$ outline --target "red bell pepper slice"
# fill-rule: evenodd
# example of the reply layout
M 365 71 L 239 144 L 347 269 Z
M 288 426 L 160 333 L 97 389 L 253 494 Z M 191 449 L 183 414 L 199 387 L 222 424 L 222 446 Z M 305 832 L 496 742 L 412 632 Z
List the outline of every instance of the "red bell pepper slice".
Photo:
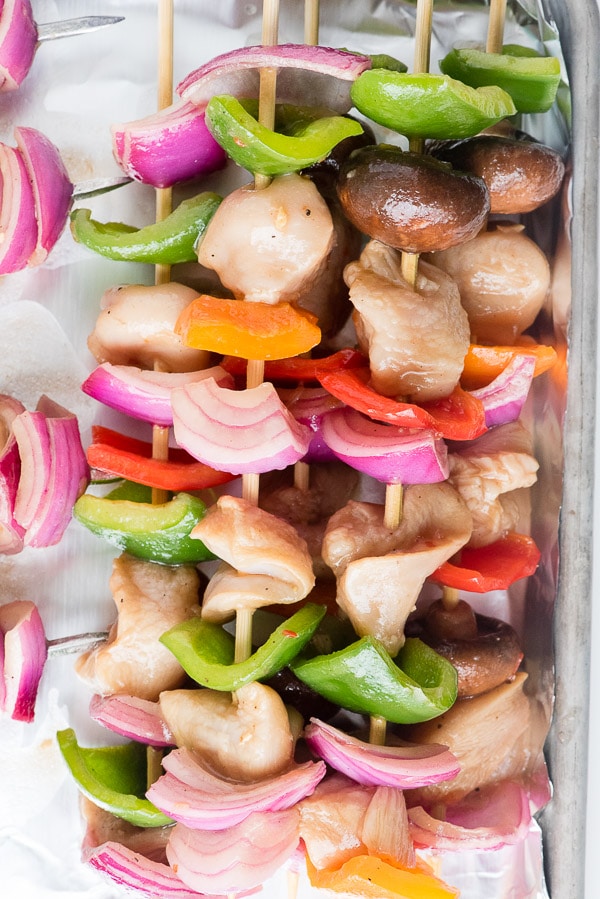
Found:
M 87 451 L 88 464 L 93 468 L 148 486 L 172 492 L 200 490 L 226 483 L 238 476 L 229 473 L 215 470 L 197 460 L 180 448 L 169 449 L 169 460 L 152 459 L 152 445 L 147 442 L 128 436 L 102 426 L 92 426 L 92 441 Z
M 541 554 L 533 539 L 529 536 L 512 532 L 493 543 L 482 547 L 464 548 L 458 556 L 460 563 L 445 562 L 429 577 L 430 581 L 449 587 L 476 593 L 484 593 L 494 590 L 505 589 L 518 580 L 534 573 L 540 560 Z
M 368 364 L 367 358 L 360 352 L 351 348 L 345 348 L 335 353 L 321 358 L 313 358 L 297 356 L 278 360 L 266 360 L 264 373 L 267 380 L 274 382 L 294 383 L 319 382 L 321 376 L 329 372 L 334 372 L 349 368 L 363 367 Z M 235 377 L 245 375 L 247 368 L 247 360 L 231 356 L 225 356 L 220 364 L 224 369 Z
M 440 400 L 421 404 L 403 403 L 382 395 L 369 386 L 370 371 L 368 367 L 327 372 L 319 377 L 320 384 L 342 402 L 376 420 L 407 428 L 431 429 L 445 439 L 461 441 L 474 439 L 486 431 L 484 408 L 482 402 L 457 386 L 449 396 Z

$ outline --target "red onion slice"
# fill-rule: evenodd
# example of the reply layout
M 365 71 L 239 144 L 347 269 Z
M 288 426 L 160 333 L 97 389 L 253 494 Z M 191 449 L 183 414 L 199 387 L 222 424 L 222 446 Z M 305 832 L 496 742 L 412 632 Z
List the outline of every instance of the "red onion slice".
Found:
M 214 366 L 200 371 L 179 373 L 144 370 L 133 366 L 115 365 L 107 362 L 98 366 L 82 384 L 82 390 L 101 403 L 135 418 L 166 427 L 173 425 L 173 416 L 171 404 L 172 389 L 213 377 L 219 386 L 233 387 L 234 381 L 232 376 L 219 366 Z
M 305 730 L 304 737 L 313 752 L 334 768 L 359 783 L 365 785 L 388 786 L 400 789 L 410 789 L 444 781 L 456 776 L 460 769 L 458 761 L 446 746 L 435 744 L 403 746 L 380 746 L 363 742 L 315 718 L 311 718 L 311 722 Z
M 167 848 L 168 861 L 184 883 L 202 893 L 235 894 L 262 884 L 278 870 L 294 853 L 299 843 L 299 813 L 297 809 L 288 809 L 283 811 L 254 813 L 239 824 L 226 830 L 216 831 L 204 831 L 192 830 L 181 824 L 176 824 L 171 833 Z
M 242 98 L 259 97 L 259 69 L 268 67 L 277 69 L 277 96 L 279 102 L 305 106 L 308 98 L 318 97 L 320 106 L 339 113 L 346 113 L 351 109 L 350 89 L 353 82 L 362 72 L 372 67 L 370 57 L 326 47 L 291 44 L 281 44 L 274 46 L 251 46 L 238 49 L 218 56 L 189 74 L 177 87 L 177 92 L 181 98 L 203 108 L 214 95 L 227 94 Z
M 2 79 L 0 90 L 9 91 L 17 89 L 23 81 L 30 69 L 37 48 L 38 34 L 29 0 L 5 0 L 0 6 L 0 79 Z
M 274 469 L 281 469 L 293 464 L 306 455 L 311 437 L 309 429 L 297 423 L 280 400 L 272 383 L 265 382 L 257 387 L 238 391 L 220 387 L 212 377 L 200 382 L 172 390 L 172 401 L 174 433 L 177 443 L 198 460 L 217 470 L 234 474 L 261 473 Z
M 520 414 L 529 392 L 535 367 L 535 360 L 532 356 L 516 355 L 501 373 L 487 386 L 471 391 L 471 395 L 481 400 L 484 406 L 486 427 L 490 427 L 516 421 Z
M 227 158 L 226 153 L 215 140 L 206 125 L 204 110 L 189 102 L 180 101 L 153 115 L 127 123 L 114 124 L 111 129 L 113 140 L 113 153 L 116 160 L 125 173 L 135 180 L 161 189 L 214 171 L 224 166 Z
M 117 842 L 109 841 L 87 852 L 84 859 L 89 865 L 109 878 L 115 883 L 127 889 L 136 891 L 138 895 L 160 899 L 198 899 L 199 893 L 185 886 L 177 876 L 172 868 L 167 865 L 147 858 Z M 204 895 L 204 899 L 222 899 L 222 897 L 211 897 Z
M 3 637 L 2 684 L 0 691 L 0 708 L 15 720 L 29 722 L 33 720 L 38 689 L 47 655 L 47 648 L 44 627 L 37 608 L 32 601 L 16 600 L 0 606 L 0 633 Z
M 33 128 L 17 127 L 14 131 L 16 141 L 22 155 L 32 188 L 35 205 L 35 212 L 37 223 L 37 239 L 35 248 L 27 264 L 34 267 L 43 263 L 65 228 L 72 200 L 73 186 L 59 152 L 55 146 L 45 135 Z
M 445 480 L 448 476 L 447 450 L 444 441 L 436 436 L 433 431 L 406 429 L 375 422 L 350 407 L 344 407 L 327 414 L 322 421 L 323 438 L 335 455 L 354 468 L 386 484 L 416 484 L 435 483 Z
M 23 538 L 25 531 L 14 518 L 14 510 L 21 467 L 18 447 L 12 431 L 12 427 L 15 417 L 25 411 L 25 407 L 18 401 L 6 395 L 0 395 L 0 554 L 14 554 L 20 552 L 23 548 Z
M 35 206 L 33 193 L 26 168 L 20 153 L 12 147 L 0 143 L 0 177 L 1 181 L 0 232 L 2 239 L 0 246 L 0 275 L 19 271 L 25 268 L 36 246 L 37 240 L 37 224 L 35 216 Z
M 167 747 L 174 746 L 175 742 L 166 722 L 160 713 L 159 703 L 124 694 L 117 694 L 108 696 L 94 695 L 90 702 L 89 712 L 91 718 L 114 732 L 140 743 L 158 747 Z
M 423 807 L 416 807 L 408 810 L 411 836 L 417 847 L 454 851 L 463 849 L 476 850 L 498 849 L 505 845 L 517 843 L 527 835 L 531 819 L 528 795 L 520 785 L 510 782 L 502 782 L 491 787 L 479 789 L 455 805 L 446 807 L 444 821 L 427 814 Z
M 21 474 L 15 504 L 15 518 L 26 531 L 25 544 L 34 547 L 55 545 L 61 538 L 72 516 L 72 508 L 77 498 L 85 491 L 89 478 L 89 471 L 79 432 L 77 418 L 62 407 L 47 398 L 42 397 L 36 411 L 23 413 L 15 418 L 13 428 L 21 459 Z
M 277 391 L 288 409 L 299 423 L 309 428 L 312 432 L 311 441 L 306 455 L 303 461 L 308 463 L 332 461 L 337 458 L 324 440 L 322 432 L 322 425 L 323 417 L 334 409 L 342 407 L 343 403 L 334 397 L 324 388 L 309 388 L 300 386 L 294 389 L 281 389 Z
M 255 812 L 278 811 L 292 807 L 302 799 L 310 795 L 327 772 L 324 762 L 308 762 L 294 767 L 282 774 L 253 783 L 239 783 L 221 778 L 215 774 L 187 749 L 178 749 L 166 755 L 163 765 L 167 773 L 160 777 L 148 790 L 147 796 L 162 812 L 169 808 L 169 816 L 192 829 L 207 830 L 221 830 L 233 827 Z

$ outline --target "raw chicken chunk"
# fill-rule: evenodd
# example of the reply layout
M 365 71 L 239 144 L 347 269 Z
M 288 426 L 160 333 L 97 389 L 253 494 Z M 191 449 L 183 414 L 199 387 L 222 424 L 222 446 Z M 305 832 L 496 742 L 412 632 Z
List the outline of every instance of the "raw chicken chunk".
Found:
M 531 453 L 531 437 L 521 423 L 517 422 L 498 427 L 467 447 L 449 455 L 450 474 L 449 481 L 457 490 L 471 511 L 473 522 L 473 531 L 469 542 L 470 546 L 483 546 L 496 541 L 510 531 L 517 529 L 524 512 L 526 498 L 522 489 L 531 487 L 537 480 L 538 462 Z
M 185 747 L 198 755 L 220 775 L 243 782 L 249 782 L 280 773 L 292 763 L 295 741 L 287 710 L 278 694 L 268 686 L 255 682 L 242 687 L 233 694 L 209 689 L 165 691 L 160 697 L 161 712 L 168 724 L 179 747 Z
M 171 652 L 159 642 L 159 637 L 166 631 L 177 624 L 199 614 L 198 596 L 199 576 L 194 568 L 186 566 L 168 567 L 123 554 L 114 561 L 110 586 L 119 617 L 111 629 L 107 642 L 81 655 L 74 666 L 78 674 L 97 693 L 104 694 L 124 693 L 156 701 L 161 691 L 179 686 L 186 679 L 183 670 Z
M 333 222 L 327 204 L 311 181 L 297 174 L 275 177 L 266 189 L 256 190 L 252 183 L 232 192 L 221 203 L 204 234 L 198 249 L 198 260 L 205 267 L 216 271 L 224 285 L 232 291 L 236 298 L 275 304 L 279 302 L 295 302 L 300 292 L 307 292 L 324 271 L 334 240 Z
M 101 300 L 102 310 L 96 322 L 94 330 L 88 339 L 88 347 L 99 363 L 107 362 L 152 369 L 155 365 L 166 371 L 183 372 L 203 369 L 209 365 L 210 354 L 202 350 L 193 349 L 184 345 L 180 336 L 175 333 L 174 328 L 179 315 L 198 295 L 192 288 L 173 282 L 156 286 L 132 285 L 111 288 L 104 293 Z
M 383 524 L 383 506 L 369 503 L 351 502 L 330 518 L 323 544 L 323 558 L 335 573 L 337 580 L 337 602 L 350 619 L 359 636 L 371 635 L 380 640 L 391 655 L 396 655 L 404 642 L 404 628 L 407 617 L 414 607 L 425 580 L 428 576 L 466 544 L 471 534 L 471 514 L 455 489 L 446 483 L 408 487 L 404 492 L 403 513 L 400 525 L 392 531 Z
M 344 277 L 350 289 L 350 298 L 356 310 L 353 317 L 361 349 L 369 356 L 372 386 L 381 394 L 417 402 L 432 401 L 449 395 L 459 381 L 469 343 L 469 325 L 455 281 L 441 270 L 421 260 L 415 289 L 406 281 L 401 272 L 401 253 L 377 241 L 370 241 L 357 261 L 346 266 Z
M 253 609 L 273 603 L 294 603 L 308 595 L 315 582 L 311 558 L 305 542 L 291 525 L 240 498 L 223 495 L 191 532 L 192 536 L 202 541 L 222 562 L 205 591 L 201 615 L 208 620 L 224 621 L 240 608 Z

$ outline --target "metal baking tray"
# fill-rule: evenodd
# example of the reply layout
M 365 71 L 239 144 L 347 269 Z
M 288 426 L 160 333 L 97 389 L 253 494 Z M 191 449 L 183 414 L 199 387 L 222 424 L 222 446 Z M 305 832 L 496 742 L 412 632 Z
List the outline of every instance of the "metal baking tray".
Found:
M 548 140 L 569 146 L 570 186 L 545 219 L 529 223 L 549 253 L 560 247 L 555 259 L 552 301 L 540 323 L 540 334 L 566 350 L 568 380 L 537 385 L 531 413 L 542 466 L 534 501 L 533 531 L 544 553 L 538 574 L 508 602 L 523 634 L 530 678 L 552 718 L 546 753 L 555 795 L 541 816 L 545 881 L 531 898 L 571 899 L 584 895 L 584 876 L 591 602 L 591 552 L 597 311 L 598 166 L 599 110 L 597 63 L 600 27 L 596 0 L 509 0 L 511 28 L 517 33 L 528 14 L 543 21 L 542 38 L 551 51 L 563 56 L 570 89 L 572 112 L 570 135 L 555 122 Z M 39 23 L 80 15 L 122 14 L 126 21 L 106 31 L 41 45 L 29 76 L 17 95 L 0 95 L 0 139 L 11 144 L 14 124 L 37 127 L 58 145 L 74 182 L 121 174 L 111 156 L 109 124 L 141 117 L 156 107 L 156 3 L 146 0 L 34 0 L 34 14 Z M 39 899 L 73 896 L 112 899 L 117 893 L 79 863 L 81 832 L 75 788 L 66 776 L 50 737 L 68 722 L 89 745 L 112 741 L 87 718 L 88 692 L 76 682 L 71 658 L 49 660 L 42 682 L 35 723 L 27 727 L 0 720 L 0 759 L 5 778 L 0 794 L 0 882 L 8 894 Z M 43 390 L 79 415 L 85 441 L 93 420 L 124 426 L 116 414 L 101 412 L 78 389 L 94 362 L 86 347 L 103 290 L 118 283 L 151 283 L 149 267 L 110 262 L 77 247 L 66 232 L 43 267 L 0 280 L 0 392 L 12 393 L 32 408 Z M 114 552 L 74 524 L 58 547 L 0 559 L 0 603 L 13 598 L 36 599 L 50 639 L 72 633 L 102 630 L 112 620 L 113 606 L 106 586 Z M 260 2 L 179 0 L 175 4 L 175 83 L 207 58 L 232 47 L 260 41 Z M 392 0 L 322 0 L 322 42 L 393 54 L 410 63 L 415 3 Z M 154 217 L 153 191 L 134 184 L 87 202 L 96 218 L 143 224 Z M 486 3 L 435 2 L 432 60 L 444 55 L 437 51 L 485 17 Z M 303 40 L 299 0 L 281 0 L 280 40 Z M 503 872 L 494 871 L 495 886 L 485 893 L 476 885 L 477 870 L 464 887 L 464 899 L 499 899 L 510 894 L 501 885 Z M 207 189 L 229 189 L 217 176 L 207 179 Z M 546 124 L 531 122 L 537 136 L 546 140 Z M 501 865 L 515 865 L 514 856 L 506 855 Z

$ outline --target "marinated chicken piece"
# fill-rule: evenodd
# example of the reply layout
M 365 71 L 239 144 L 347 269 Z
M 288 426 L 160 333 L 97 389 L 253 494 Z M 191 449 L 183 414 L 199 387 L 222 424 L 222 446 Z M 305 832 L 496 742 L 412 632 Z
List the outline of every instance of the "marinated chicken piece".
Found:
M 447 250 L 432 254 L 426 258 L 456 280 L 463 305 L 467 313 L 474 342 L 511 345 L 533 323 L 544 303 L 550 286 L 550 268 L 544 253 L 523 231 L 521 225 L 502 225 L 493 230 L 484 231 L 471 240 Z
M 270 492 L 265 483 L 261 484 L 260 506 L 266 511 L 290 523 L 306 542 L 312 559 L 315 576 L 322 579 L 331 578 L 331 569 L 323 561 L 321 551 L 324 534 L 330 516 L 347 502 L 358 483 L 358 473 L 348 466 L 337 462 L 316 465 L 311 467 L 309 488 L 305 490 L 293 485 L 278 487 Z
M 519 779 L 535 768 L 541 748 L 536 739 L 532 739 L 535 724 L 536 710 L 523 689 L 527 677 L 526 673 L 518 673 L 514 681 L 474 698 L 458 701 L 449 711 L 429 722 L 412 726 L 410 730 L 410 740 L 418 744 L 437 743 L 447 745 L 459 762 L 461 770 L 453 779 L 406 793 L 409 806 L 457 801 L 478 787 L 513 778 Z
M 455 282 L 439 268 L 420 260 L 416 286 L 414 290 L 401 273 L 401 253 L 377 241 L 370 241 L 358 260 L 347 266 L 344 275 L 355 310 L 353 317 L 361 349 L 369 356 L 372 386 L 381 394 L 417 402 L 432 401 L 449 395 L 459 381 L 469 343 L 469 323 Z
M 483 546 L 496 541 L 510 531 L 518 529 L 519 523 L 523 519 L 527 500 L 525 489 L 533 485 L 537 479 L 538 462 L 531 453 L 531 437 L 519 421 L 493 429 L 469 446 L 449 455 L 450 474 L 449 481 L 457 490 L 471 511 L 473 522 L 473 528 L 469 546 Z
M 335 774 L 320 782 L 313 794 L 299 803 L 300 819 L 300 834 L 305 844 L 308 856 L 315 867 L 337 869 L 350 858 L 360 855 L 374 854 L 384 858 L 394 859 L 398 864 L 409 867 L 415 863 L 414 847 L 410 838 L 405 802 L 402 791 L 391 788 L 359 785 L 342 775 Z
M 225 621 L 239 608 L 253 609 L 273 603 L 294 603 L 308 595 L 315 582 L 311 559 L 306 543 L 292 526 L 241 498 L 224 495 L 210 508 L 205 516 L 192 530 L 191 536 L 201 540 L 222 562 L 205 591 L 201 616 L 212 621 Z
M 166 371 L 183 372 L 203 369 L 209 365 L 210 354 L 205 351 L 186 347 L 174 330 L 175 324 L 181 312 L 198 296 L 197 292 L 181 284 L 171 282 L 156 286 L 134 285 L 111 288 L 104 292 L 101 301 L 102 310 L 96 322 L 94 330 L 87 340 L 89 349 L 99 363 L 108 362 L 115 364 L 132 365 L 150 369 L 157 365 Z
M 337 603 L 349 618 L 358 636 L 370 635 L 379 639 L 391 655 L 395 656 L 404 643 L 404 628 L 407 617 L 414 607 L 426 578 L 467 543 L 471 533 L 471 514 L 455 489 L 446 483 L 406 487 L 404 494 L 402 521 L 393 531 L 384 525 L 382 505 L 352 501 L 330 518 L 323 544 L 323 558 L 337 577 Z
M 236 298 L 273 304 L 283 301 L 293 303 L 301 293 L 306 294 L 325 270 L 334 241 L 333 222 L 327 204 L 311 181 L 297 174 L 289 174 L 274 178 L 266 189 L 256 190 L 252 183 L 232 192 L 223 200 L 208 226 L 198 247 L 198 260 L 205 267 L 216 271 L 224 285 L 231 290 Z
M 114 561 L 110 584 L 118 615 L 106 642 L 80 656 L 75 665 L 76 672 L 94 691 L 103 695 L 119 693 L 131 694 L 140 698 L 156 701 L 161 691 L 179 686 L 186 679 L 183 670 L 171 652 L 159 642 L 159 637 L 170 628 L 200 613 L 198 601 L 199 577 L 195 569 L 187 566 L 168 567 L 123 554 Z
M 280 773 L 288 767 L 292 761 L 295 743 L 295 737 L 287 710 L 278 694 L 268 686 L 255 682 L 242 687 L 233 694 L 209 689 L 167 691 L 160 695 L 161 711 L 170 728 L 179 747 L 185 747 L 196 754 L 217 773 L 224 777 L 243 782 L 251 782 Z

